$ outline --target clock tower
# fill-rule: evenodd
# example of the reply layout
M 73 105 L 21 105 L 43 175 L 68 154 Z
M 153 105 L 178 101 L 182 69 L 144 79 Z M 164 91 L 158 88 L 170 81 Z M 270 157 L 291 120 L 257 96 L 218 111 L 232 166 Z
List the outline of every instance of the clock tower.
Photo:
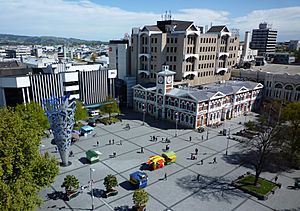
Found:
M 176 73 L 177 72 L 170 71 L 168 65 L 163 65 L 162 67 L 162 71 L 157 74 L 157 79 L 156 83 L 157 87 L 156 91 L 158 95 L 159 94 L 164 95 L 169 92 L 173 89 L 174 80 L 174 76 Z

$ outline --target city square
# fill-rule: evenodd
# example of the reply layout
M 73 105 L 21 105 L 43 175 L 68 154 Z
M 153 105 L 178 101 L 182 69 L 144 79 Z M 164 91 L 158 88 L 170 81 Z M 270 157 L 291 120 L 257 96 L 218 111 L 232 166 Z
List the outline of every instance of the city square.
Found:
M 177 130 L 174 123 L 158 120 L 146 115 L 144 125 L 142 113 L 127 112 L 122 117 L 122 121 L 111 125 L 98 124 L 95 128 L 94 132 L 86 137 L 83 136 L 70 147 L 75 156 L 68 158 L 73 164 L 67 167 L 60 167 L 60 172 L 53 184 L 38 194 L 44 199 L 44 204 L 39 210 L 92 210 L 92 202 L 89 183 L 92 175 L 94 199 L 93 203 L 96 210 L 131 210 L 133 205 L 132 196 L 134 190 L 129 182 L 129 174 L 136 171 L 141 171 L 142 167 L 147 161 L 148 157 L 154 155 L 161 155 L 165 150 L 167 144 L 161 140 L 168 138 L 170 149 L 177 154 L 177 162 L 154 171 L 142 170 L 149 175 L 148 185 L 145 189 L 149 194 L 149 201 L 146 208 L 148 210 L 257 210 L 296 210 L 300 209 L 298 200 L 300 196 L 300 192 L 291 188 L 294 183 L 294 179 L 300 172 L 299 170 L 264 172 L 260 176 L 272 181 L 278 175 L 278 182 L 282 184 L 281 188 L 276 190 L 267 200 L 262 201 L 231 186 L 232 181 L 249 171 L 253 174 L 254 170 L 238 162 L 236 156 L 241 152 L 240 143 L 219 134 L 220 130 L 227 129 L 232 134 L 244 129 L 243 122 L 254 119 L 256 114 L 234 118 L 227 121 L 217 128 L 207 127 L 204 132 L 199 133 L 194 130 L 178 127 Z M 61 200 L 64 190 L 61 186 L 66 175 L 73 175 L 78 178 L 82 187 L 86 187 L 78 196 L 68 201 Z M 115 196 L 103 198 L 102 194 L 105 189 L 103 181 L 108 174 L 116 175 L 119 185 L 116 189 L 120 192 Z M 59 159 L 59 155 L 55 150 L 55 145 L 51 145 L 52 136 L 42 140 L 41 150 L 42 154 L 47 151 Z M 87 150 L 96 150 L 101 152 L 100 162 L 93 164 L 87 163 L 85 158 Z M 195 149 L 199 150 L 195 160 L 191 160 L 191 153 L 195 153 Z M 152 141 L 151 136 L 157 136 L 157 141 Z M 109 144 L 109 140 L 114 140 L 114 144 Z M 130 124 L 130 129 L 126 128 L 126 124 Z M 115 151 L 116 157 L 112 156 Z M 90 168 L 95 169 L 92 173 Z

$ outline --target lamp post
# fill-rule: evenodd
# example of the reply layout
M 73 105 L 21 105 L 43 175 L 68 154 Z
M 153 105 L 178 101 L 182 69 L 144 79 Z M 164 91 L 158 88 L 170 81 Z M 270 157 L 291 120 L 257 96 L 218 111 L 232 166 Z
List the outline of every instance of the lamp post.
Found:
M 93 188 L 93 182 L 92 173 L 96 170 L 92 168 L 90 168 L 90 178 L 91 192 L 92 206 L 92 210 L 94 210 L 94 203 Z
M 207 126 L 207 133 L 206 140 L 208 140 L 209 134 L 209 128 Z
M 177 137 L 177 133 L 178 119 L 178 112 L 175 113 L 176 129 L 175 132 L 175 137 Z
M 145 115 L 146 111 L 145 104 L 142 104 L 143 108 L 143 121 L 142 125 L 144 125 L 145 121 Z
M 228 130 L 227 143 L 226 150 L 225 154 L 228 155 L 229 139 L 230 135 L 230 128 L 229 126 Z

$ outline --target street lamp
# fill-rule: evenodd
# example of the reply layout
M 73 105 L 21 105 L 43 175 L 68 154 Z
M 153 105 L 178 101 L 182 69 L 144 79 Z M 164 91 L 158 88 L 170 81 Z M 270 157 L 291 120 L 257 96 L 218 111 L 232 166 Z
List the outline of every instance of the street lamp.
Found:
M 92 173 L 96 170 L 92 168 L 90 168 L 90 178 L 91 192 L 92 206 L 92 210 L 94 210 L 94 203 L 93 188 L 93 182 Z
M 146 111 L 145 104 L 142 104 L 143 108 L 143 121 L 142 125 L 144 125 L 145 121 L 145 117 Z
M 175 137 L 177 137 L 177 132 L 178 118 L 178 112 L 175 113 L 176 129 L 175 132 Z
M 226 150 L 225 154 L 228 155 L 229 139 L 230 135 L 230 128 L 229 126 L 228 130 L 227 143 Z

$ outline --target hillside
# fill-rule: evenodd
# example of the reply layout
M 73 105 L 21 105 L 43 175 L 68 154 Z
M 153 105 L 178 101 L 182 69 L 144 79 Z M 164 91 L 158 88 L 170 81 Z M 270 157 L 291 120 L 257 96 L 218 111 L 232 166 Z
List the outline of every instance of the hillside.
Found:
M 0 34 L 0 45 L 60 45 L 62 44 L 72 46 L 72 45 L 76 45 L 83 44 L 91 46 L 103 44 L 107 44 L 105 42 L 97 41 L 90 41 L 72 38 L 65 38 L 49 36 L 24 36 L 16 35 L 4 34 Z

